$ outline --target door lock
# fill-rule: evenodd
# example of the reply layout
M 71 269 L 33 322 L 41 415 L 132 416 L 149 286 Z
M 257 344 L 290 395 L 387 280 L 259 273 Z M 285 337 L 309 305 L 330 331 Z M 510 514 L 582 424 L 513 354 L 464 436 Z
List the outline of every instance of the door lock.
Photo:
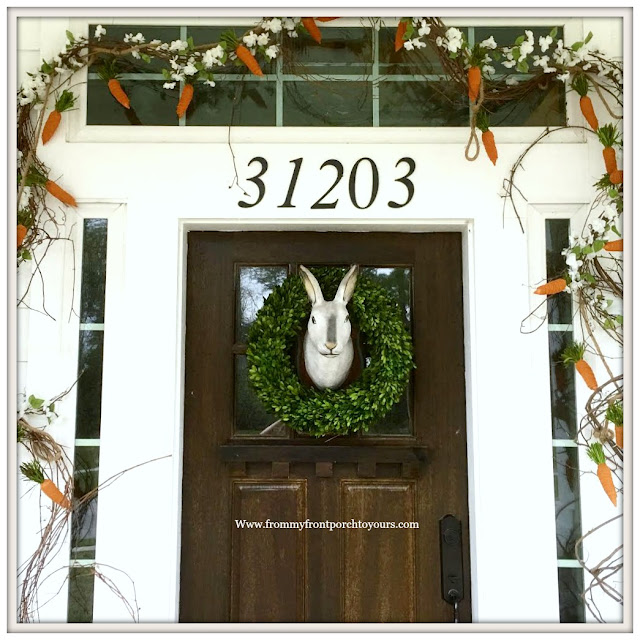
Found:
M 449 513 L 440 519 L 441 580 L 442 598 L 454 607 L 454 622 L 458 622 L 458 604 L 464 597 L 462 551 L 462 529 L 461 522 L 454 516 Z

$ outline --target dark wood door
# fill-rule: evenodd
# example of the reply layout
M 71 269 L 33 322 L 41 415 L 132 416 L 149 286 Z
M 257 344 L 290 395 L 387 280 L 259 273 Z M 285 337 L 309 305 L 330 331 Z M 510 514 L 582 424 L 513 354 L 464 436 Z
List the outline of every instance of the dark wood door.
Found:
M 452 622 L 452 607 L 442 600 L 439 533 L 439 518 L 450 513 L 461 519 L 463 535 L 464 599 L 460 606 L 460 621 L 470 621 L 470 602 L 461 247 L 460 233 L 190 232 L 188 244 L 180 620 L 184 622 Z M 413 339 L 416 366 L 406 397 L 367 434 L 319 439 L 290 433 L 259 434 L 273 420 L 252 395 L 246 379 L 246 330 L 268 291 L 301 265 L 346 265 L 355 263 L 392 290 L 403 307 Z M 265 523 L 307 521 L 417 522 L 420 528 L 340 528 L 266 528 Z M 239 520 L 263 523 L 261 529 L 238 526 Z

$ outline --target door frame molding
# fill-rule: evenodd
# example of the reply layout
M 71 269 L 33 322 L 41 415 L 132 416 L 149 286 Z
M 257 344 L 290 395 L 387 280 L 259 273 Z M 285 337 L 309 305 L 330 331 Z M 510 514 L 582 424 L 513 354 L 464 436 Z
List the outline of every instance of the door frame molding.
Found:
M 224 219 L 207 220 L 195 219 L 179 219 L 178 237 L 179 241 L 177 297 L 177 328 L 175 361 L 176 371 L 176 413 L 174 417 L 173 476 L 172 481 L 174 494 L 172 502 L 176 507 L 173 513 L 171 531 L 175 566 L 172 603 L 174 607 L 173 615 L 176 620 L 179 611 L 182 505 L 182 481 L 183 459 L 186 302 L 187 256 L 187 239 L 189 231 L 307 231 L 366 232 L 373 231 L 415 233 L 460 232 L 462 236 L 463 304 L 467 454 L 470 573 L 471 587 L 472 619 L 477 619 L 478 612 L 476 535 L 478 470 L 474 454 L 478 451 L 478 431 L 474 422 L 476 412 L 477 394 L 473 382 L 476 378 L 475 338 L 474 253 L 474 223 L 472 219 L 453 221 L 444 219 L 424 221 L 383 218 L 367 221 L 350 218 L 321 219 L 289 218 L 272 218 Z

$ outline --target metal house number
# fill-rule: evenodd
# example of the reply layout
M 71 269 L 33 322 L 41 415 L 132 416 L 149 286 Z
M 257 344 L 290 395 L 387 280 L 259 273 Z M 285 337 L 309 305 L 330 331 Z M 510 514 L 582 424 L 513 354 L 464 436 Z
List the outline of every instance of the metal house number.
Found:
M 374 160 L 364 156 L 356 161 L 350 171 L 348 188 L 350 201 L 357 209 L 366 209 L 373 205 L 377 197 L 380 184 L 380 177 L 378 168 Z M 403 185 L 406 190 L 406 197 L 404 201 L 398 202 L 391 200 L 387 203 L 390 208 L 399 209 L 410 203 L 415 193 L 415 188 L 411 178 L 416 168 L 415 160 L 410 157 L 403 157 L 396 163 L 396 167 L 404 168 L 404 173 L 393 180 Z M 335 172 L 335 178 L 331 187 L 311 205 L 310 209 L 335 209 L 338 204 L 339 198 L 331 200 L 330 195 L 344 177 L 345 171 L 343 164 L 335 159 L 328 159 L 321 165 L 320 170 L 331 167 Z M 259 171 L 254 176 L 247 179 L 258 187 L 258 195 L 256 201 L 239 201 L 238 206 L 245 208 L 250 208 L 260 204 L 266 193 L 266 187 L 263 179 L 269 167 L 266 158 L 257 156 L 248 163 L 249 168 L 256 162 L 259 166 Z M 294 165 L 284 201 L 277 208 L 295 208 L 293 201 L 297 183 L 303 162 L 303 158 L 297 158 L 289 162 Z M 358 202 L 356 195 L 356 182 L 361 172 L 366 170 L 371 171 L 371 192 L 367 202 Z

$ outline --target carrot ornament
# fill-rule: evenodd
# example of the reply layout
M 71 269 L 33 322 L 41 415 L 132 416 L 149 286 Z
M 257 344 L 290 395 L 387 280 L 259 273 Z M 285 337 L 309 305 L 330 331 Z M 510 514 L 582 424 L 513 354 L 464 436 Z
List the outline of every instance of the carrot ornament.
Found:
M 600 141 L 604 148 L 603 151 L 603 157 L 605 164 L 606 170 L 610 177 L 615 172 L 618 170 L 614 146 L 619 145 L 619 135 L 616 126 L 610 123 L 598 128 L 597 134 Z
M 622 184 L 623 180 L 623 171 L 618 169 L 614 170 L 614 172 L 613 170 L 609 176 L 610 182 L 615 185 Z
M 468 97 L 471 102 L 475 103 L 478 97 L 481 81 L 481 71 L 479 67 L 474 65 L 469 68 L 467 72 L 468 82 Z
M 106 82 L 109 90 L 113 97 L 126 109 L 130 109 L 130 100 L 117 79 L 116 62 L 114 58 L 110 63 L 106 63 L 99 69 L 98 73 L 101 79 Z
M 489 128 L 489 120 L 486 111 L 479 111 L 477 115 L 476 123 L 482 134 L 481 138 L 487 155 L 495 167 L 496 162 L 498 158 L 498 154 L 493 133 Z
M 616 402 L 608 407 L 605 416 L 608 421 L 614 424 L 615 430 L 615 439 L 617 446 L 621 449 L 623 449 L 623 406 L 622 402 Z
M 400 51 L 404 46 L 404 37 L 406 33 L 407 29 L 407 19 L 403 18 L 399 21 L 396 31 L 394 47 L 396 52 Z
M 45 144 L 53 137 L 61 121 L 61 113 L 72 108 L 74 105 L 75 98 L 72 92 L 65 89 L 56 101 L 54 110 L 51 111 L 43 128 L 42 133 L 42 143 Z
M 561 292 L 565 290 L 567 283 L 564 278 L 557 278 L 539 286 L 534 292 L 534 294 L 543 295 L 554 295 Z
M 38 460 L 34 460 L 29 463 L 24 463 L 19 467 L 22 473 L 27 479 L 39 484 L 42 491 L 47 496 L 55 503 L 68 510 L 71 506 L 69 501 L 53 482 L 49 479 L 45 478 L 43 470 Z
M 17 228 L 17 248 L 19 249 L 22 245 L 26 236 L 27 232 L 27 228 L 23 225 L 18 223 Z
M 260 76 L 264 75 L 256 59 L 251 53 L 244 45 L 238 44 L 235 49 L 235 52 L 237 56 L 254 75 Z
M 49 179 L 32 167 L 31 171 L 27 177 L 25 184 L 28 186 L 38 185 L 42 186 L 53 196 L 63 203 L 69 206 L 77 207 L 77 203 L 74 197 L 56 183 Z
M 586 344 L 574 342 L 574 343 L 566 347 L 561 356 L 566 366 L 575 365 L 576 370 L 581 376 L 589 389 L 594 390 L 598 387 L 594 372 L 590 366 L 583 358 L 586 348 Z
M 607 242 L 603 247 L 603 249 L 608 251 L 613 252 L 623 251 L 623 240 L 621 239 L 611 241 Z
M 590 445 L 587 450 L 587 454 L 591 460 L 597 464 L 597 475 L 605 492 L 615 507 L 617 504 L 617 496 L 613 482 L 611 471 L 607 464 L 601 442 L 595 442 Z
M 598 119 L 597 119 L 591 99 L 588 95 L 589 86 L 589 82 L 585 74 L 579 74 L 574 79 L 572 85 L 573 89 L 580 95 L 580 109 L 585 119 L 593 130 L 597 131 L 599 127 Z
M 321 43 L 322 37 L 321 33 L 318 27 L 315 22 L 314 18 L 310 17 L 302 17 L 301 21 L 303 25 L 310 35 L 317 43 Z
M 193 84 L 190 83 L 186 83 L 182 91 L 176 110 L 177 116 L 180 118 L 182 118 L 186 112 L 192 100 L 194 92 Z

